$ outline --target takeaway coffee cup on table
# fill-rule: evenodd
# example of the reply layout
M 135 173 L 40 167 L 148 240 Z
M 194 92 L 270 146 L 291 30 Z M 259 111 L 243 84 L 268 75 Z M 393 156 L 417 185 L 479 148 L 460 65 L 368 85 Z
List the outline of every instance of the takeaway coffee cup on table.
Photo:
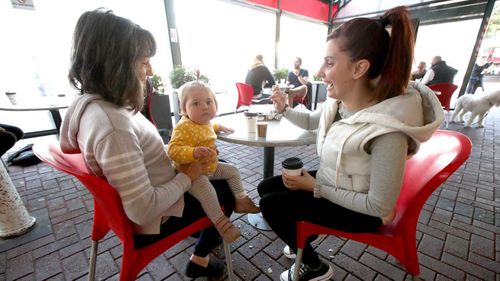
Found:
M 245 115 L 247 123 L 247 127 L 248 133 L 256 133 L 257 121 L 258 114 L 256 113 L 249 112 L 245 112 L 244 116 Z
M 303 163 L 300 158 L 295 157 L 291 157 L 293 158 L 288 158 L 283 161 L 282 164 L 283 170 L 283 174 L 285 174 L 293 176 L 300 176 L 302 173 Z
M 16 92 L 7 92 L 5 93 L 6 95 L 9 99 L 12 105 L 17 105 L 17 97 Z
M 267 133 L 267 123 L 265 122 L 257 122 L 257 129 L 258 137 L 260 137 L 265 138 Z

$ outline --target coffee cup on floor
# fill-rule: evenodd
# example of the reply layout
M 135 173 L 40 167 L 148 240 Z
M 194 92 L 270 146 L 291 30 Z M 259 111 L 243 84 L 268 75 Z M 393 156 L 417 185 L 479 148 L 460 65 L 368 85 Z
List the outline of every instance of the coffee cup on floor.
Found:
M 258 137 L 260 137 L 265 138 L 267 134 L 267 123 L 265 122 L 257 122 L 257 129 Z
M 285 159 L 282 163 L 283 171 L 283 174 L 294 176 L 300 176 L 302 173 L 303 163 L 300 158 L 294 157 L 293 157 Z
M 9 99 L 12 105 L 17 105 L 17 97 L 16 92 L 7 92 L 5 93 L 6 95 Z
M 245 115 L 247 123 L 247 129 L 248 133 L 256 133 L 257 121 L 258 114 L 257 113 L 249 112 L 245 112 L 244 116 Z

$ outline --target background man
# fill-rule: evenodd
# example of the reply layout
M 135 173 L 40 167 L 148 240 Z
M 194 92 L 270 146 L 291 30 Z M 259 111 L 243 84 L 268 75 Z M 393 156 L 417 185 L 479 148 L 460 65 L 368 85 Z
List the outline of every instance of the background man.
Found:
M 417 69 L 411 73 L 411 80 L 415 80 L 414 81 L 422 79 L 426 73 L 427 72 L 426 67 L 426 62 L 422 61 L 418 64 Z
M 445 61 L 442 60 L 441 56 L 435 56 L 432 60 L 431 67 L 426 73 L 420 82 L 428 86 L 430 85 L 442 83 L 453 83 L 454 77 L 458 71 L 456 69 L 447 65 Z

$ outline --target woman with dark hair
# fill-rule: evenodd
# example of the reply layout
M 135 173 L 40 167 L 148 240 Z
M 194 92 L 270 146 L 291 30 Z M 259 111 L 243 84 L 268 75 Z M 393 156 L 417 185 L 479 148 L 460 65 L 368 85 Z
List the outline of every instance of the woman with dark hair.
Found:
M 275 81 L 272 74 L 269 70 L 265 65 L 263 61 L 263 56 L 259 54 L 255 57 L 254 61 L 249 70 L 247 74 L 245 79 L 245 83 L 252 85 L 254 90 L 253 95 L 253 99 L 269 98 L 270 94 L 263 94 L 262 91 L 263 88 L 269 88 L 274 85 L 275 85 Z M 268 103 L 269 101 L 264 102 Z
M 296 222 L 303 220 L 341 230 L 353 232 L 374 232 L 379 227 L 392 221 L 394 217 L 394 207 L 399 194 L 406 159 L 417 152 L 420 143 L 426 141 L 440 125 L 444 118 L 440 103 L 431 90 L 420 84 L 409 84 L 413 55 L 414 37 L 408 11 L 404 6 L 388 10 L 380 19 L 358 18 L 348 21 L 332 32 L 327 38 L 324 61 L 319 73 L 327 87 L 329 99 L 317 110 L 311 113 L 295 111 L 286 104 L 286 96 L 277 87 L 273 88 L 273 101 L 278 112 L 294 124 L 305 129 L 318 130 L 317 149 L 320 162 L 318 171 L 304 171 L 298 176 L 283 175 L 266 179 L 259 184 L 258 191 L 261 197 L 260 205 L 263 216 L 275 232 L 292 250 L 296 252 Z M 303 262 L 300 266 L 299 280 L 328 280 L 333 274 L 332 268 L 322 261 L 309 243 L 304 249 Z M 281 274 L 281 280 L 292 280 L 294 266 Z M 386 30 L 391 26 L 391 34 Z
M 129 20 L 115 15 L 111 11 L 99 9 L 83 13 L 78 21 L 74 33 L 69 79 L 72 85 L 80 91 L 81 95 L 71 105 L 62 125 L 60 140 L 62 150 L 66 153 L 81 152 L 90 171 L 96 175 L 105 177 L 120 195 L 126 215 L 134 224 L 134 242 L 137 247 L 143 247 L 190 224 L 205 215 L 198 201 L 186 192 L 191 188 L 198 188 L 191 184 L 204 173 L 207 162 L 203 160 L 181 166 L 178 173 L 174 169 L 164 149 L 163 142 L 155 127 L 139 112 L 143 105 L 147 74 L 151 73 L 150 58 L 156 53 L 156 43 L 151 33 Z M 214 227 L 210 227 L 202 231 L 194 248 L 194 252 L 187 265 L 185 274 L 192 279 L 203 276 L 218 278 L 224 275 L 224 262 L 214 257 L 209 257 L 209 253 L 220 243 L 220 237 Z M 226 185 L 215 188 L 219 202 L 224 205 L 225 216 L 230 217 L 234 207 L 234 197 Z

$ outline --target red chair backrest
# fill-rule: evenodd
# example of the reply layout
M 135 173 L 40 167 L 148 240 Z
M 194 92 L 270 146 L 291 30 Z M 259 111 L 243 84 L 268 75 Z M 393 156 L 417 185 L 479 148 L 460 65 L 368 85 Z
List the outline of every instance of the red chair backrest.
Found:
M 396 216 L 393 222 L 383 227 L 393 228 L 393 231 L 403 231 L 410 227 L 414 227 L 423 206 L 428 198 L 436 188 L 440 186 L 449 176 L 461 166 L 470 155 L 472 145 L 469 139 L 464 135 L 458 132 L 437 130 L 429 140 L 421 144 L 419 151 L 411 158 L 406 163 L 404 176 L 400 194 L 396 206 Z
M 253 89 L 252 85 L 238 82 L 237 81 L 236 85 L 238 92 L 238 100 L 236 108 L 237 109 L 241 106 L 250 106 L 252 103 L 253 93 Z
M 451 98 L 458 86 L 450 83 L 440 83 L 442 84 L 437 84 L 431 85 L 428 87 L 434 91 L 440 92 L 442 94 L 436 95 L 439 100 L 442 106 L 448 111 L 450 110 L 450 104 Z
M 74 176 L 92 193 L 95 204 L 94 207 L 94 221 L 93 228 L 97 227 L 101 229 L 93 229 L 93 235 L 104 236 L 111 228 L 116 235 L 123 241 L 132 241 L 133 234 L 131 222 L 126 215 L 123 208 L 122 202 L 118 193 L 105 179 L 97 176 L 90 173 L 83 158 L 82 154 L 66 154 L 62 152 L 58 144 L 40 145 L 36 143 L 33 147 L 34 154 L 47 164 L 61 171 Z M 96 223 L 96 217 L 99 219 L 105 218 L 106 222 L 100 222 Z M 106 224 L 109 228 L 105 227 Z

